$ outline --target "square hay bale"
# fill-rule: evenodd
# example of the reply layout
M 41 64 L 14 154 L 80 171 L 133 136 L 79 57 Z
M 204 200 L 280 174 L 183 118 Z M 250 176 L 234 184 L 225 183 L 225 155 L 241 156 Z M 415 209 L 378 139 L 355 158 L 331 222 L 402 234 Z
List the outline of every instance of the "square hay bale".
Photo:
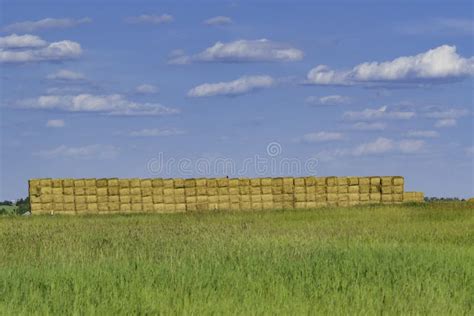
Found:
M 157 195 L 161 195 L 165 194 L 163 192 L 163 188 L 161 187 L 156 187 L 152 188 L 152 195 L 156 196 Z
M 48 194 L 45 194 L 40 196 L 41 202 L 42 203 L 52 203 L 53 199 L 53 196 Z
M 76 201 L 75 206 L 76 212 L 81 212 L 83 213 L 87 211 L 88 205 L 89 204 L 83 203 L 77 203 Z
M 230 203 L 230 205 L 229 209 L 232 211 L 239 211 L 240 209 L 240 203 Z
M 317 206 L 317 202 L 313 201 L 310 201 L 306 202 L 306 208 L 310 209 L 318 207 Z
M 250 192 L 253 195 L 257 194 L 261 194 L 262 192 L 261 187 L 257 186 L 252 186 Z
M 197 211 L 209 211 L 210 209 L 209 203 L 197 203 L 196 206 Z
M 55 195 L 62 195 L 63 193 L 63 188 L 61 187 L 53 187 L 52 190 L 52 194 Z
M 196 195 L 201 196 L 207 195 L 208 194 L 207 191 L 207 187 L 197 187 L 196 190 Z
M 370 193 L 379 193 L 383 192 L 381 190 L 381 186 L 379 185 L 371 185 L 370 188 Z
M 369 198 L 370 201 L 373 202 L 380 202 L 381 200 L 381 193 L 370 193 Z
M 207 179 L 207 187 L 210 188 L 216 188 L 217 186 L 217 179 L 211 178 L 213 179 Z
M 250 185 L 253 187 L 260 187 L 261 185 L 261 179 L 259 178 L 254 178 L 250 179 Z
M 188 196 L 190 197 L 185 197 L 185 203 L 188 204 L 196 204 L 197 202 L 197 197 L 195 196 Z
M 120 196 L 108 196 L 108 202 L 111 203 L 118 203 L 120 202 L 119 197 Z
M 233 178 L 231 179 L 229 179 L 229 187 L 234 188 L 238 188 L 239 184 L 239 179 Z
M 131 204 L 141 204 L 142 202 L 142 196 L 140 195 L 131 195 L 130 198 L 131 200 Z
M 282 197 L 282 201 L 285 202 L 289 202 L 293 203 L 295 199 L 294 200 L 294 195 L 292 194 L 282 194 L 281 197 Z
M 220 210 L 229 210 L 230 206 L 230 202 L 219 202 L 217 205 L 217 209 Z
M 265 210 L 270 210 L 274 208 L 274 205 L 272 201 L 268 201 L 270 202 L 262 202 L 262 209 Z
M 89 178 L 84 180 L 85 182 L 85 187 L 88 188 L 96 188 L 96 179 L 94 178 Z
M 131 186 L 130 184 L 130 180 L 128 179 L 120 179 L 118 180 L 119 184 L 119 188 L 121 189 L 124 188 L 130 188 Z
M 393 185 L 398 186 L 402 186 L 403 188 L 404 184 L 404 178 L 400 176 L 396 176 L 394 177 L 393 178 Z
M 304 178 L 305 180 L 305 185 L 308 187 L 316 186 L 317 184 L 316 179 L 317 178 L 313 176 L 309 176 Z
M 359 193 L 349 193 L 349 201 L 359 201 L 360 199 Z
M 393 177 L 387 176 L 383 176 L 385 177 L 381 177 L 381 185 L 384 186 L 390 186 L 392 185 L 392 181 Z
M 272 186 L 272 190 L 271 191 L 273 195 L 278 195 L 283 193 L 283 187 L 281 186 Z
M 344 207 L 349 207 L 350 205 L 349 201 L 348 200 L 346 201 L 339 201 L 337 202 L 337 206 Z
M 131 189 L 129 188 L 120 188 L 119 191 L 119 195 L 130 195 L 131 191 Z
M 196 179 L 196 187 L 198 188 L 202 188 L 207 187 L 207 179 L 203 178 L 198 178 L 200 179 Z
M 110 203 L 109 201 L 108 207 L 108 211 L 112 213 L 116 213 L 120 212 L 120 203 L 116 202 Z
M 97 195 L 100 196 L 106 196 L 108 195 L 108 191 L 107 187 L 98 187 L 97 190 Z
M 63 199 L 64 203 L 74 203 L 75 199 L 74 201 L 74 196 L 72 195 L 66 195 L 68 196 L 64 196 Z
M 131 196 L 127 195 L 120 195 L 119 198 L 119 200 L 121 204 L 124 203 L 130 204 L 131 202 Z
M 40 195 L 45 195 L 52 194 L 52 188 L 50 187 L 41 187 L 40 190 Z
M 97 201 L 97 196 L 95 195 L 87 195 L 86 198 L 86 203 L 97 203 L 98 199 Z
M 396 186 L 392 186 L 392 193 L 397 194 L 403 194 L 404 190 L 404 189 L 403 185 L 394 185 Z
M 64 210 L 64 203 L 57 202 L 53 202 L 52 205 L 54 213 L 63 212 Z
M 359 200 L 362 201 L 369 201 L 370 199 L 369 195 L 368 193 L 364 193 L 359 195 Z
M 283 203 L 281 202 L 273 202 L 273 209 L 278 210 L 282 210 L 283 208 Z
M 43 187 L 52 187 L 52 179 L 50 178 L 42 178 L 44 179 L 39 179 L 40 183 L 40 186 Z
M 316 201 L 316 206 L 317 208 L 326 207 L 329 205 L 329 202 L 325 201 L 318 201 L 317 203 Z
M 80 203 L 84 204 L 87 203 L 87 196 L 74 196 L 75 203 L 78 204 L 82 204 Z
M 154 203 L 153 206 L 153 211 L 157 213 L 163 213 L 165 210 L 165 205 L 162 203 Z
M 153 204 L 153 200 L 151 196 L 145 196 L 147 197 L 142 197 L 142 204 Z
M 337 201 L 338 199 L 338 195 L 333 193 L 328 193 L 327 196 L 327 201 L 331 202 L 332 201 Z
M 261 196 L 262 202 L 273 202 L 273 195 L 269 194 L 264 194 Z
M 396 194 L 392 194 L 392 198 L 393 202 L 403 202 L 403 194 L 401 193 L 394 193 Z
M 293 194 L 295 191 L 295 187 L 292 185 L 290 185 L 284 184 L 282 190 L 283 188 L 283 194 Z
M 131 178 L 133 179 L 129 179 L 130 187 L 133 188 L 140 188 L 141 186 L 140 182 L 142 181 L 138 178 Z
M 180 204 L 185 203 L 185 196 L 183 195 L 175 195 L 174 197 L 175 203 L 179 203 Z
M 308 194 L 315 195 L 316 193 L 316 186 L 307 186 L 305 189 L 306 194 L 310 195 Z
M 186 211 L 192 212 L 197 211 L 197 204 L 195 203 L 186 203 Z
M 163 187 L 163 179 L 161 178 L 153 178 L 155 179 L 151 179 L 153 189 L 154 188 L 159 188 Z
M 218 178 L 217 181 L 217 185 L 219 188 L 228 187 L 229 187 L 229 179 L 227 178 Z
M 370 178 L 368 177 L 359 177 L 359 186 L 369 186 L 370 184 Z
M 97 194 L 97 188 L 95 187 L 87 187 L 85 188 L 86 192 L 85 190 L 86 195 L 93 195 Z
M 240 195 L 247 195 L 251 193 L 251 187 L 249 186 L 241 186 L 240 185 L 239 190 Z
M 54 188 L 62 188 L 62 180 L 60 179 L 51 179 L 51 186 Z
M 227 187 L 219 187 L 218 190 L 218 195 L 222 196 L 223 195 L 228 196 L 229 194 L 229 188 Z
M 163 179 L 163 188 L 174 188 L 174 180 L 172 179 Z
M 316 200 L 316 194 L 306 194 L 306 201 L 309 202 L 315 202 Z
M 252 209 L 251 204 L 251 202 L 240 202 L 240 210 L 250 210 Z
M 250 179 L 248 178 L 240 178 L 238 179 L 239 181 L 239 187 L 246 186 L 250 186 Z
M 348 180 L 349 180 L 349 184 L 350 186 L 359 185 L 359 178 L 357 177 L 349 177 Z
M 132 203 L 131 206 L 131 211 L 134 212 L 141 212 L 143 211 L 143 207 L 141 203 Z
M 347 186 L 338 186 L 337 189 L 337 193 L 340 194 L 347 194 L 349 191 L 349 187 Z
M 197 191 L 196 187 L 187 187 L 189 188 L 185 188 L 185 196 L 197 196 Z
M 153 199 L 153 203 L 164 203 L 164 200 L 163 195 L 153 195 L 152 198 Z
M 141 193 L 143 197 L 147 196 L 148 197 L 153 195 L 153 188 L 151 187 L 142 187 L 141 189 Z
M 119 185 L 119 179 L 117 178 L 111 178 L 107 179 L 107 186 L 110 187 L 118 187 Z
M 187 188 L 195 188 L 196 186 L 196 180 L 193 178 L 189 178 L 184 180 L 184 187 Z
M 294 178 L 294 186 L 297 187 L 305 187 L 305 179 L 303 178 Z
M 283 201 L 282 204 L 282 209 L 294 209 L 294 202 L 290 201 L 292 202 L 288 201 Z
M 272 194 L 272 186 L 262 186 L 261 189 L 262 194 Z
M 359 188 L 359 193 L 370 193 L 370 185 L 360 185 Z
M 154 211 L 154 207 L 153 203 L 143 203 L 142 207 L 144 212 L 146 212 L 150 213 Z
M 74 188 L 72 187 L 66 187 L 64 188 L 63 189 L 63 194 L 66 195 L 72 195 L 70 196 L 74 195 Z
M 175 191 L 175 189 L 171 188 L 164 188 L 163 191 L 163 195 L 165 196 L 169 196 L 174 195 Z
M 241 202 L 251 202 L 251 195 L 240 195 L 239 197 Z
M 360 189 L 358 185 L 351 185 L 350 187 L 349 185 L 348 192 L 353 194 L 356 193 L 358 194 L 360 191 Z
M 306 208 L 307 204 L 307 203 L 303 201 L 304 202 L 300 202 L 296 201 L 294 205 L 295 208 L 298 209 L 302 209 Z
M 298 193 L 300 194 L 296 194 L 294 195 L 295 201 L 296 202 L 306 202 L 306 194 L 304 193 Z
M 37 196 L 33 195 L 31 196 L 30 197 L 30 203 L 32 204 L 37 203 L 41 203 L 41 199 L 40 196 Z M 72 196 L 73 200 L 75 199 Z
M 302 186 L 295 186 L 294 191 L 295 194 L 302 194 L 306 193 L 306 187 Z
M 209 188 L 208 186 L 207 191 L 207 195 L 212 196 L 217 196 L 218 194 L 218 188 L 216 187 L 211 187 Z
M 176 212 L 176 204 L 172 203 L 173 204 L 166 204 L 165 202 L 164 207 L 164 211 L 162 212 L 167 213 L 172 213 Z
M 281 179 L 283 180 L 283 186 L 294 186 L 294 178 L 290 177 L 285 177 Z
M 272 186 L 275 187 L 282 187 L 283 185 L 283 178 L 279 177 L 275 178 L 272 178 Z
M 176 188 L 174 191 L 174 195 L 177 196 L 185 196 L 185 192 L 184 188 Z
M 264 187 L 271 187 L 272 185 L 272 178 L 261 178 L 261 186 Z
M 97 179 L 96 182 L 96 186 L 99 188 L 106 188 L 108 185 L 108 180 L 104 178 L 100 179 Z
M 41 185 L 41 180 L 39 179 L 31 179 L 28 181 L 29 187 L 40 187 Z
M 250 195 L 250 198 L 251 202 L 262 202 L 262 195 L 257 194 L 255 195 Z
M 239 188 L 237 187 L 230 187 L 229 190 L 229 195 L 239 195 L 240 193 Z
M 263 203 L 261 202 L 251 202 L 251 209 L 254 210 L 262 210 L 263 208 Z
M 98 204 L 96 203 L 88 203 L 86 208 L 86 211 L 92 213 L 98 212 Z M 77 211 L 77 206 L 76 209 Z
M 337 177 L 336 180 L 338 186 L 348 186 L 349 184 L 349 179 L 346 177 Z
M 130 195 L 133 196 L 140 196 L 142 195 L 141 190 L 141 188 L 139 187 L 132 187 L 130 190 Z
M 382 186 L 381 189 L 382 194 L 392 194 L 392 186 Z
M 327 201 L 327 194 L 316 194 L 315 199 L 316 202 L 323 202 Z
M 197 203 L 208 203 L 208 196 L 197 196 L 196 199 Z
M 325 194 L 329 192 L 330 191 L 327 191 L 329 187 L 324 186 L 316 186 L 316 194 Z M 335 187 L 330 187 L 331 188 L 335 188 L 330 190 L 335 190 L 333 191 L 337 192 L 337 188 Z M 330 192 L 333 193 L 335 192 Z
M 213 204 L 217 204 L 219 201 L 219 197 L 217 196 L 209 196 L 208 199 L 208 203 Z
M 337 200 L 340 201 L 349 201 L 349 194 L 338 194 L 337 196 Z
M 99 212 L 108 212 L 109 210 L 109 204 L 107 203 L 97 203 L 97 207 Z
M 370 185 L 373 186 L 380 186 L 381 184 L 381 178 L 379 177 L 369 177 L 370 181 Z
M 335 186 L 339 183 L 338 182 L 337 178 L 332 176 L 333 177 L 326 177 L 326 186 Z
M 140 186 L 142 189 L 145 188 L 150 188 L 151 190 L 152 186 L 152 179 L 141 179 L 140 182 Z
M 276 202 L 283 202 L 283 196 L 281 195 L 273 195 L 273 201 Z
M 74 185 L 74 179 L 66 178 L 64 179 L 62 179 L 62 187 L 65 188 L 72 188 Z
M 42 204 L 40 203 L 32 203 L 31 206 L 31 211 L 33 215 L 42 213 Z
M 382 194 L 381 197 L 381 201 L 384 203 L 388 203 L 392 202 L 392 195 L 390 194 Z
M 240 201 L 240 196 L 238 195 L 231 195 L 229 199 L 230 203 L 239 203 Z
M 112 186 L 114 187 L 110 187 L 106 188 L 108 189 L 108 195 L 113 196 L 118 196 L 119 194 L 119 187 L 117 186 Z
M 315 181 L 316 186 L 320 186 L 324 187 L 328 184 L 326 184 L 327 180 L 326 177 L 317 177 L 316 176 Z

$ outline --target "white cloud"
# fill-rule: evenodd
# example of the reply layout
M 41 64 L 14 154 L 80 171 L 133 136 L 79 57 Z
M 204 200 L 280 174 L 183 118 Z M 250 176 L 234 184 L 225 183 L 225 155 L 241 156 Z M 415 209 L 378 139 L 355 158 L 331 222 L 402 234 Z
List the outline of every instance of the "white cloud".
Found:
M 0 37 L 0 49 L 8 49 L 31 48 L 35 48 L 47 46 L 47 42 L 37 36 L 28 34 L 22 35 L 13 34 L 5 37 Z
M 162 24 L 169 23 L 175 20 L 173 16 L 168 14 L 156 15 L 152 15 L 142 14 L 144 15 L 128 17 L 125 20 L 125 22 L 130 23 L 143 23 L 158 24 Z
M 44 150 L 36 152 L 33 155 L 43 158 L 49 159 L 60 158 L 83 159 L 89 160 L 90 159 L 97 159 L 101 160 L 108 159 L 112 159 L 117 157 L 119 153 L 119 149 L 117 147 L 110 145 L 103 145 L 95 144 L 79 147 L 72 147 L 64 145 L 48 150 Z
M 357 65 L 350 70 L 345 71 L 333 70 L 325 65 L 320 65 L 310 70 L 307 76 L 308 83 L 320 85 L 349 85 L 379 83 L 431 83 L 455 80 L 474 75 L 474 57 L 465 58 L 457 54 L 455 46 L 444 45 L 414 56 L 403 56 L 387 62 L 367 62 Z
M 54 28 L 66 28 L 73 27 L 78 25 L 92 22 L 92 19 L 87 17 L 79 19 L 63 18 L 46 18 L 41 20 L 35 21 L 27 21 L 14 23 L 7 26 L 3 28 L 3 31 L 10 32 L 31 32 Z
M 176 129 L 160 129 L 155 128 L 151 129 L 144 129 L 130 132 L 128 136 L 139 137 L 153 137 L 170 136 L 181 135 L 186 133 L 182 130 Z
M 245 76 L 230 82 L 208 83 L 202 84 L 197 86 L 193 88 L 188 92 L 188 96 L 193 97 L 206 97 L 220 95 L 232 96 L 244 94 L 254 91 L 259 89 L 268 88 L 274 85 L 275 81 L 272 77 L 263 75 L 261 76 Z
M 435 138 L 439 137 L 439 133 L 437 131 L 429 130 L 414 130 L 407 132 L 406 136 L 408 137 L 421 138 Z
M 367 122 L 357 122 L 350 127 L 355 130 L 366 131 L 378 131 L 385 130 L 386 126 L 386 124 L 381 122 L 375 122 L 371 123 Z
M 232 24 L 233 22 L 231 18 L 226 16 L 217 16 L 208 19 L 204 21 L 204 24 L 209 25 L 215 26 L 216 25 L 223 25 Z
M 58 80 L 65 80 L 69 81 L 70 80 L 72 81 L 77 80 L 81 80 L 85 79 L 85 76 L 81 73 L 68 70 L 64 69 L 62 69 L 54 73 L 47 76 L 47 79 Z
M 18 106 L 25 108 L 48 110 L 58 110 L 70 112 L 92 112 L 105 113 L 111 115 L 138 116 L 153 116 L 175 114 L 179 113 L 178 109 L 166 107 L 158 103 L 141 103 L 128 100 L 119 94 L 105 95 L 78 94 L 80 95 L 46 95 L 33 99 L 26 99 L 18 102 Z
M 156 86 L 149 84 L 144 84 L 137 86 L 135 89 L 136 92 L 142 94 L 153 94 L 158 92 L 158 88 Z
M 397 25 L 396 29 L 402 33 L 410 35 L 435 34 L 435 35 L 446 34 L 452 35 L 453 34 L 470 35 L 474 33 L 474 22 L 472 19 L 456 18 L 437 18 L 435 19 L 430 19 L 413 23 L 408 22 L 401 25 Z
M 20 63 L 31 62 L 52 61 L 56 61 L 77 58 L 83 53 L 79 43 L 67 40 L 56 42 L 48 43 L 38 37 L 30 35 L 24 35 L 20 36 L 12 35 L 5 37 L 0 37 L 0 43 L 3 43 L 3 48 L 0 48 L 0 62 L 7 63 Z
M 337 158 L 349 156 L 355 157 L 390 154 L 388 153 L 414 154 L 422 152 L 425 147 L 425 142 L 422 140 L 403 140 L 397 141 L 383 137 L 380 137 L 371 142 L 363 143 L 352 148 L 339 148 L 328 150 L 324 150 L 317 154 L 317 158 L 327 161 Z
M 299 139 L 301 142 L 310 143 L 326 142 L 335 141 L 339 141 L 344 139 L 344 135 L 342 133 L 321 131 L 322 132 L 318 132 L 310 133 L 304 135 Z
M 389 110 L 388 106 L 384 106 L 377 109 L 365 109 L 361 111 L 349 111 L 344 113 L 343 116 L 345 119 L 352 120 L 364 120 L 385 119 L 396 119 L 405 120 L 410 119 L 416 116 L 416 113 L 411 111 L 405 111 Z
M 59 128 L 61 128 L 65 126 L 65 124 L 64 120 L 60 119 L 51 119 L 53 120 L 48 120 L 46 124 L 46 127 Z
M 306 103 L 315 106 L 328 106 L 341 105 L 348 104 L 352 101 L 349 97 L 338 95 L 330 95 L 321 97 L 310 96 L 306 98 Z
M 279 62 L 300 61 L 303 57 L 303 51 L 284 44 L 274 42 L 267 39 L 260 39 L 258 40 L 239 40 L 227 43 L 218 42 L 198 54 L 190 56 L 182 55 L 172 57 L 169 61 L 170 64 L 188 64 L 194 62 Z
M 463 117 L 468 115 L 469 111 L 465 109 L 460 109 L 452 108 L 450 109 L 444 109 L 446 110 L 437 109 L 426 112 L 425 112 L 424 116 L 428 118 L 439 119 L 455 119 Z
M 439 128 L 452 127 L 453 127 L 457 125 L 457 120 L 455 119 L 449 118 L 447 119 L 441 119 L 437 121 L 436 120 L 435 127 Z

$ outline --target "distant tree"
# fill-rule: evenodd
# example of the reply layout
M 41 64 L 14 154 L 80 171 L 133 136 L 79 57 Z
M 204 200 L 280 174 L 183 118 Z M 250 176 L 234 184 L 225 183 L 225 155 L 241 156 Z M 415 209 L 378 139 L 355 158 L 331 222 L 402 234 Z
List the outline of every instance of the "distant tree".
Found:
M 28 197 L 24 199 L 21 198 L 16 202 L 17 210 L 16 209 L 17 214 L 21 215 L 23 214 L 31 211 L 30 208 L 29 197 Z
M 11 201 L 5 200 L 1 202 L 0 201 L 0 205 L 12 206 L 13 204 L 13 202 Z

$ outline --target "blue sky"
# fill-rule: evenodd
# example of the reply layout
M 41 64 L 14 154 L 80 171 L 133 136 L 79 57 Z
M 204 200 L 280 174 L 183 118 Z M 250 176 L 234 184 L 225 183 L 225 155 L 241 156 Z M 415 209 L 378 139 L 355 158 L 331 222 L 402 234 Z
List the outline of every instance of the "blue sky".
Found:
M 27 179 L 41 177 L 148 177 L 321 175 L 403 175 L 406 179 L 406 190 L 424 191 L 428 196 L 449 196 L 466 197 L 474 195 L 473 99 L 474 51 L 473 4 L 467 1 L 401 1 L 397 2 L 353 1 L 195 1 L 2 1 L 0 30 L 1 110 L 1 170 L 0 199 L 14 199 L 27 195 Z M 271 164 L 281 165 L 284 160 L 299 163 L 299 168 L 269 168 Z M 223 171 L 215 167 L 218 160 L 232 164 L 236 168 Z M 277 147 L 277 153 L 268 153 L 270 143 Z M 259 158 L 268 168 L 255 167 Z M 200 170 L 203 164 L 212 168 Z

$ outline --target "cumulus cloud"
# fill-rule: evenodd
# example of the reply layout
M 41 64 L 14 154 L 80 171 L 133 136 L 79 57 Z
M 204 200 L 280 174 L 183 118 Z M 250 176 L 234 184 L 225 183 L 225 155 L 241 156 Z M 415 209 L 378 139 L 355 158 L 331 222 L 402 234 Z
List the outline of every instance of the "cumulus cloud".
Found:
M 64 120 L 60 119 L 51 119 L 53 120 L 48 120 L 46 124 L 46 127 L 57 128 L 61 128 L 65 126 L 65 124 Z
M 92 22 L 92 19 L 86 17 L 81 19 L 63 18 L 47 18 L 36 21 L 26 21 L 14 23 L 7 26 L 3 28 L 3 31 L 10 32 L 32 32 L 55 28 L 68 28 L 76 26 L 83 24 Z
M 344 139 L 344 135 L 342 133 L 321 131 L 322 132 L 318 132 L 310 133 L 304 135 L 299 139 L 297 139 L 301 142 L 310 143 L 329 142 L 334 141 L 339 141 Z
M 326 106 L 343 105 L 348 104 L 352 101 L 349 97 L 338 95 L 327 95 L 329 96 L 318 97 L 314 96 L 310 96 L 305 99 L 306 103 L 313 106 Z
M 80 147 L 73 147 L 65 145 L 60 146 L 52 149 L 39 151 L 34 153 L 33 155 L 43 158 L 50 159 L 59 158 L 82 159 L 98 159 L 102 160 L 107 159 L 112 159 L 117 157 L 119 153 L 119 149 L 112 145 L 106 145 L 94 144 Z
M 406 111 L 390 110 L 387 106 L 383 106 L 377 109 L 365 109 L 361 111 L 349 111 L 344 113 L 343 116 L 345 119 L 352 120 L 363 120 L 396 119 L 405 120 L 410 119 L 416 116 L 416 113 L 412 111 Z
M 5 63 L 21 63 L 30 62 L 53 61 L 57 61 L 71 59 L 79 57 L 83 52 L 79 43 L 67 40 L 49 43 L 36 36 L 30 35 L 29 34 L 18 36 L 14 34 L 6 37 L 0 37 L 0 62 Z
M 225 25 L 232 24 L 233 22 L 231 18 L 226 16 L 217 16 L 208 19 L 204 21 L 204 24 L 213 26 L 218 25 Z
M 170 64 L 188 64 L 194 62 L 280 62 L 301 61 L 304 53 L 300 50 L 287 45 L 271 41 L 267 39 L 260 39 L 258 40 L 239 40 L 227 43 L 217 42 L 212 46 L 197 54 L 192 56 L 180 55 L 172 57 L 169 61 Z
M 441 119 L 436 121 L 435 126 L 435 127 L 440 128 L 453 127 L 457 125 L 457 120 L 452 118 L 449 118 L 445 119 Z
M 160 24 L 170 23 L 170 22 L 174 21 L 174 17 L 173 16 L 168 14 L 156 15 L 151 15 L 143 14 L 143 15 L 127 17 L 124 22 L 135 24 L 139 23 Z
M 72 81 L 79 80 L 84 80 L 85 76 L 81 73 L 63 69 L 60 70 L 47 76 L 47 79 L 58 80 Z
M 408 137 L 419 138 L 435 138 L 439 137 L 439 133 L 437 131 L 429 130 L 414 130 L 407 132 L 406 136 Z
M 45 110 L 57 110 L 69 112 L 91 112 L 104 113 L 110 115 L 139 116 L 155 116 L 175 114 L 179 113 L 178 109 L 166 107 L 158 103 L 141 103 L 128 100 L 119 94 L 105 95 L 77 94 L 79 95 L 46 95 L 31 99 L 26 99 L 18 102 L 18 107 Z
M 155 137 L 172 136 L 185 134 L 186 133 L 182 130 L 176 129 L 163 129 L 154 128 L 150 129 L 144 129 L 130 132 L 128 136 L 137 137 Z
M 207 83 L 199 85 L 191 89 L 188 93 L 188 97 L 206 97 L 219 95 L 232 96 L 240 95 L 248 93 L 260 89 L 269 88 L 275 84 L 275 80 L 269 76 L 264 75 L 260 76 L 245 76 L 235 80 L 227 82 L 211 83 Z
M 31 48 L 35 48 L 47 46 L 47 42 L 37 36 L 28 34 L 22 35 L 13 34 L 4 37 L 0 37 L 0 49 L 10 49 Z
M 373 123 L 365 122 L 356 122 L 358 123 L 354 123 L 351 127 L 351 129 L 355 130 L 364 131 L 378 131 L 385 130 L 386 128 L 386 124 L 381 122 L 371 122 Z
M 329 161 L 337 158 L 350 156 L 355 157 L 381 155 L 392 153 L 397 154 L 414 154 L 422 152 L 425 147 L 425 142 L 422 140 L 406 140 L 406 139 L 398 141 L 383 137 L 379 137 L 373 141 L 360 144 L 352 148 L 339 148 L 321 151 L 317 156 L 319 159 Z
M 137 86 L 135 89 L 136 93 L 143 94 L 153 94 L 158 92 L 158 88 L 156 86 L 149 84 L 144 84 Z
M 381 62 L 367 62 L 357 65 L 350 70 L 333 70 L 325 65 L 320 65 L 310 70 L 307 76 L 307 82 L 312 84 L 321 85 L 363 85 L 377 83 L 375 84 L 406 83 L 429 83 L 444 82 L 463 79 L 474 74 L 474 57 L 464 58 L 457 53 L 455 46 L 444 45 L 413 56 L 405 56 L 397 58 L 391 61 Z

